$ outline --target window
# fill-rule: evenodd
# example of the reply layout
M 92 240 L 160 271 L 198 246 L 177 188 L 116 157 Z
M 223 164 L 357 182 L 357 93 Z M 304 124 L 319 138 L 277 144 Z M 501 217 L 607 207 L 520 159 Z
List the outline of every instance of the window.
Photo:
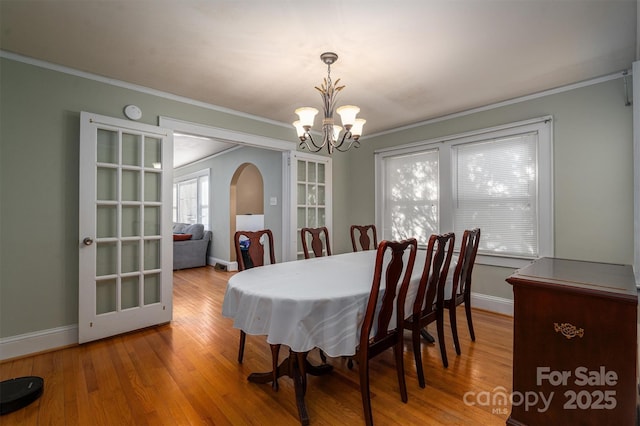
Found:
M 461 236 L 465 229 L 480 227 L 482 231 L 479 252 L 479 261 L 486 264 L 517 267 L 534 258 L 553 255 L 551 117 L 543 118 L 400 147 L 376 151 L 376 204 L 377 220 L 383 239 L 398 239 L 414 236 L 425 246 L 430 234 L 452 231 Z
M 180 177 L 175 179 L 173 187 L 173 221 L 184 223 L 202 223 L 205 229 L 209 229 L 209 168 L 189 175 Z
M 387 239 L 399 240 L 415 236 L 421 244 L 426 244 L 430 235 L 438 231 L 438 195 L 439 189 L 438 166 L 438 150 L 427 150 L 426 151 L 387 157 L 384 162 L 385 189 L 384 187 L 384 212 L 385 224 L 383 234 Z

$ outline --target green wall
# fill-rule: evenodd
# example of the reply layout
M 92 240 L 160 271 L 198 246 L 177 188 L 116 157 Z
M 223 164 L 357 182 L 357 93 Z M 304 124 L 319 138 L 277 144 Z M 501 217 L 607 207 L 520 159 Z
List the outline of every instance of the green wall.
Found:
M 633 159 L 632 108 L 625 105 L 623 83 L 620 78 L 601 83 L 420 126 L 363 140 L 361 149 L 348 153 L 348 192 L 346 199 L 350 199 L 350 208 L 347 212 L 349 221 L 374 222 L 374 151 L 377 149 L 437 138 L 552 114 L 554 121 L 554 185 L 555 257 L 629 264 L 633 264 Z M 478 265 L 474 271 L 474 292 L 512 299 L 511 287 L 503 281 L 514 269 Z
M 78 316 L 78 195 L 79 119 L 81 110 L 124 119 L 124 105 L 137 104 L 143 111 L 141 122 L 157 125 L 159 115 L 282 140 L 292 140 L 292 130 L 287 127 L 254 120 L 80 77 L 0 57 L 0 338 L 8 337 L 77 324 Z

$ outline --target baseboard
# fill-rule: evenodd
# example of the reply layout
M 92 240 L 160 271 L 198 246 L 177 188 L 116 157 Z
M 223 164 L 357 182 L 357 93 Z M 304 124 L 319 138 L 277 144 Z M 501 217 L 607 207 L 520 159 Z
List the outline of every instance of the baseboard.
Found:
M 69 326 L 59 327 L 0 339 L 0 361 L 16 358 L 78 344 L 78 325 L 71 325 Z
M 220 259 L 210 256 L 208 259 L 208 264 L 212 265 L 221 264 L 225 266 L 227 271 L 237 271 L 238 269 L 237 262 L 233 262 L 226 260 Z
M 506 315 L 513 316 L 513 300 L 482 294 L 471 292 L 471 307 L 497 313 Z

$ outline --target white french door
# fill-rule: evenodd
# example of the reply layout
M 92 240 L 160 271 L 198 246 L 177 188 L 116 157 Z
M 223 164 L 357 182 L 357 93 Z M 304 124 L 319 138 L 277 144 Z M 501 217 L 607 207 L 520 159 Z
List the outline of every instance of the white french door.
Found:
M 634 269 L 636 280 L 636 285 L 640 290 L 640 60 L 633 62 L 632 71 L 632 82 L 635 82 L 632 87 L 633 128 L 634 148 L 634 250 Z
M 320 227 L 325 226 L 329 229 L 330 241 L 332 234 L 332 159 L 328 157 L 294 151 L 288 152 L 289 177 L 291 192 L 291 209 L 289 215 L 290 219 L 287 250 L 282 250 L 286 255 L 286 260 L 303 259 L 303 254 L 300 236 L 300 229 L 304 227 Z
M 172 244 L 171 233 L 173 132 L 155 126 L 82 112 L 80 129 L 79 206 L 79 344 L 90 341 L 170 321 L 172 317 Z

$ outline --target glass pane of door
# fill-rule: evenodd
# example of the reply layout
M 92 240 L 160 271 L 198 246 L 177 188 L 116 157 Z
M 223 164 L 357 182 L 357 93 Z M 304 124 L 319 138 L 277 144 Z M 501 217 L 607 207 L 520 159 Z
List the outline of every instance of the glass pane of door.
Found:
M 97 167 L 96 177 L 98 200 L 96 208 L 96 275 L 101 278 L 96 281 L 96 314 L 106 314 L 143 306 L 143 304 L 156 303 L 160 301 L 160 276 L 158 272 L 144 277 L 146 271 L 160 269 L 160 243 L 162 187 L 161 171 L 157 167 L 161 162 L 160 139 L 146 137 L 140 134 L 99 130 L 98 145 L 99 163 L 105 163 Z
M 314 227 L 329 226 L 326 219 L 327 186 L 325 170 L 325 163 L 308 159 L 297 159 L 297 182 L 296 182 L 297 194 L 296 198 L 297 202 L 296 214 L 297 218 L 297 234 L 299 239 L 300 230 L 304 227 Z M 297 249 L 297 258 L 302 260 L 303 256 L 301 244 L 298 240 Z
M 141 156 L 140 141 L 140 137 L 136 135 L 126 133 L 122 133 L 122 164 L 127 165 L 136 166 L 140 166 Z
M 133 308 L 139 306 L 139 275 L 133 275 L 135 276 L 123 277 L 121 281 L 121 307 L 123 310 Z
M 116 311 L 117 279 L 108 279 L 106 280 L 100 280 L 96 282 L 96 314 L 104 314 Z

